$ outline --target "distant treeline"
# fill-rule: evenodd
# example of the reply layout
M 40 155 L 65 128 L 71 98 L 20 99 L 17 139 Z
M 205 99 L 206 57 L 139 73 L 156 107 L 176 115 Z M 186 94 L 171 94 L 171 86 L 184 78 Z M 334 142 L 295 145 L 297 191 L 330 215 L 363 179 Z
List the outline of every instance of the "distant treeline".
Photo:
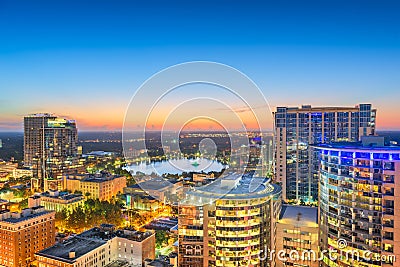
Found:
M 83 149 L 83 153 L 87 153 L 91 151 L 106 151 L 122 153 L 122 143 L 120 142 L 122 138 L 122 132 L 79 132 L 79 145 L 81 145 Z M 23 132 L 0 132 L 1 145 L 0 150 L 0 159 L 8 160 L 13 157 L 20 162 L 23 158 Z M 148 139 L 146 142 L 149 149 L 150 148 L 149 154 L 155 154 L 162 153 L 161 134 L 158 132 L 150 133 L 152 132 L 146 134 Z M 193 152 L 198 149 L 198 147 L 194 148 L 193 145 L 198 144 L 202 138 L 198 137 L 192 137 L 185 140 L 180 140 L 181 149 L 185 152 Z M 395 141 L 400 145 L 400 131 L 378 131 L 377 134 L 385 137 L 385 142 Z M 217 145 L 218 149 L 230 148 L 229 138 L 213 138 Z

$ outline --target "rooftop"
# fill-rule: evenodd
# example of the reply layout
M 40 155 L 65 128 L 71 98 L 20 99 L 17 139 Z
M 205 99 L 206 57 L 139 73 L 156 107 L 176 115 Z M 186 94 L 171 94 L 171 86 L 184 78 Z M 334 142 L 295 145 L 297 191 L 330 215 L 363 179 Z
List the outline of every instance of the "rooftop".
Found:
M 301 206 L 287 205 L 282 205 L 282 208 L 279 220 L 278 222 L 282 224 L 287 224 L 295 226 L 295 225 L 301 227 L 301 226 L 318 227 L 318 208 L 314 207 Z
M 99 238 L 83 238 L 79 236 L 75 236 L 55 245 L 52 246 L 37 253 L 37 255 L 43 256 L 51 258 L 68 262 L 74 262 L 76 258 L 78 258 L 95 249 L 107 243 L 106 241 Z M 75 252 L 75 257 L 70 259 L 69 252 Z
M 22 212 L 22 213 L 18 214 L 18 217 L 12 217 L 1 220 L 3 222 L 14 224 L 17 223 L 27 220 L 45 215 L 46 215 L 53 212 L 54 211 L 50 211 L 44 210 L 42 206 L 38 206 L 40 207 L 37 207 L 29 209 L 24 209 Z M 27 212 L 26 216 L 24 213 Z
M 84 197 L 80 194 L 74 194 L 66 192 L 61 192 L 57 195 L 52 195 L 51 193 L 47 192 L 41 194 L 42 197 L 46 197 L 55 199 L 70 200 L 77 198 L 82 198 Z
M 277 111 L 273 113 L 279 113 L 279 110 L 284 109 L 287 111 L 313 111 L 317 112 L 318 111 L 340 111 L 355 110 L 359 110 L 360 108 L 360 106 L 371 106 L 371 110 L 375 110 L 372 106 L 371 104 L 362 104 L 351 107 L 351 106 L 344 107 L 344 106 L 337 107 L 339 106 L 323 107 L 313 107 L 310 105 L 303 105 L 300 107 L 277 107 L 276 109 Z
M 109 181 L 114 179 L 123 177 L 125 176 L 118 175 L 114 175 L 107 172 L 99 172 L 101 173 L 91 174 L 88 173 L 84 174 L 79 174 L 69 175 L 68 174 L 67 179 L 75 179 L 88 182 L 96 182 L 100 183 L 105 181 Z
M 128 239 L 134 241 L 140 242 L 154 234 L 150 232 L 143 232 L 128 230 L 130 229 L 113 231 L 114 225 L 108 224 L 102 224 L 101 228 L 96 227 L 86 231 L 76 236 L 70 238 L 64 241 L 53 246 L 43 250 L 36 254 L 39 255 L 71 263 L 76 259 L 97 248 L 107 243 L 107 241 L 115 237 L 119 237 Z M 75 258 L 70 258 L 69 252 L 75 252 Z M 110 265 L 113 266 L 125 266 L 123 265 L 118 265 L 118 263 L 114 263 L 117 265 Z
M 270 195 L 274 195 L 280 192 L 281 188 L 277 185 L 271 184 L 269 179 L 260 177 L 254 177 L 251 175 L 244 175 L 242 176 L 234 173 L 230 173 L 229 175 L 218 179 L 202 187 L 198 187 L 187 193 L 199 197 L 211 198 L 216 197 L 227 199 L 244 199 L 264 197 Z M 226 181 L 235 181 L 235 183 L 226 183 Z
M 136 189 L 134 188 L 145 190 L 159 190 L 170 187 L 175 183 L 178 181 L 172 180 L 167 180 L 163 178 L 159 177 L 161 178 L 153 178 L 149 180 L 141 182 L 138 184 L 132 185 L 128 187 L 131 188 Z
M 57 117 L 53 114 L 49 113 L 36 113 L 34 114 L 30 114 L 24 117 Z
M 366 141 L 362 142 L 337 142 L 318 144 L 314 145 L 314 147 L 319 148 L 333 149 L 342 150 L 357 150 L 376 151 L 391 151 L 400 152 L 400 146 L 392 145 L 386 145 L 383 143 L 378 141 L 374 143 L 375 142 L 369 142 Z
M 129 262 L 120 260 L 117 260 L 105 266 L 106 267 L 127 267 L 129 266 Z

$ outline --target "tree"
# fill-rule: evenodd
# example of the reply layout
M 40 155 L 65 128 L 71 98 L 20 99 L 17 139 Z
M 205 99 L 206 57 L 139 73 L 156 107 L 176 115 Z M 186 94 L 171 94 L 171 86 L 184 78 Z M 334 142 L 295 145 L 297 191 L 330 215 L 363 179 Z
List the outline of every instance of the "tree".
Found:
M 80 206 L 77 207 L 77 208 L 73 210 L 73 211 L 69 216 L 67 222 L 67 224 L 68 228 L 72 229 L 77 232 L 79 232 L 82 230 L 81 229 L 85 228 L 86 224 L 86 215 L 82 207 Z
M 55 222 L 56 226 L 60 229 L 65 229 L 67 224 L 68 214 L 67 210 L 65 209 L 64 209 L 61 211 L 56 213 L 55 218 Z
M 168 242 L 168 233 L 166 231 L 162 230 L 158 231 L 157 230 L 155 236 L 156 242 L 156 246 L 157 248 L 161 248 L 162 246 Z

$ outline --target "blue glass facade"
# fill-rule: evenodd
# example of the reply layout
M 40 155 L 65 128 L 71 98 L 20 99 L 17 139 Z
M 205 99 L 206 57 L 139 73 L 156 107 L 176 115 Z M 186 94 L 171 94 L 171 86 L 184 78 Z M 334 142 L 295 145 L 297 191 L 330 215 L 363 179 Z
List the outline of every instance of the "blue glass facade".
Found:
M 324 257 L 322 266 L 393 266 L 394 262 L 392 255 L 398 256 L 400 249 L 397 245 L 400 238 L 399 232 L 395 230 L 400 223 L 400 215 L 396 206 L 396 193 L 399 189 L 400 167 L 400 161 L 398 157 L 400 147 L 369 147 L 334 144 L 326 145 L 316 146 L 320 163 L 319 178 L 320 193 L 319 198 L 320 250 L 336 249 L 339 253 L 349 251 L 358 251 L 361 255 L 370 252 L 384 260 L 370 260 L 362 257 L 356 260 L 343 258 L 333 260 L 328 257 Z M 339 246 L 339 240 L 345 240 L 346 247 Z
M 318 161 L 316 158 L 316 153 L 310 146 L 310 144 L 328 143 L 334 141 L 358 141 L 361 136 L 374 134 L 376 113 L 371 104 L 361 104 L 355 107 L 345 108 L 331 108 L 327 107 L 321 108 L 313 108 L 310 106 L 304 106 L 300 108 L 278 107 L 274 114 L 275 124 L 275 141 L 276 149 L 275 160 L 276 180 L 282 183 L 283 191 L 283 198 L 288 201 L 307 202 L 315 202 L 318 198 Z

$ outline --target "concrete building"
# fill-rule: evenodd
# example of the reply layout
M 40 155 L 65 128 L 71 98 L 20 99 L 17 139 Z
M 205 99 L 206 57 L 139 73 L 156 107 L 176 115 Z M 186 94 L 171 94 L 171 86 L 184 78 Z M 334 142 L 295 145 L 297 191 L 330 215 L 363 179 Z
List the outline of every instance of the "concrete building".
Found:
M 319 246 L 318 234 L 319 230 L 318 219 L 318 209 L 314 207 L 298 206 L 286 205 L 282 205 L 281 214 L 276 225 L 277 229 L 276 242 L 276 251 L 285 251 L 286 254 L 282 257 L 286 260 L 281 260 L 275 255 L 276 267 L 292 266 L 315 267 L 319 266 L 318 258 L 319 254 L 318 244 Z M 290 253 L 294 256 L 295 260 L 291 260 Z M 308 254 L 309 251 L 312 254 Z
M 93 228 L 78 235 L 68 239 L 60 243 L 36 253 L 39 267 L 82 267 L 86 266 L 99 267 L 127 266 L 132 267 L 142 267 L 146 259 L 155 259 L 155 234 L 150 232 L 140 232 L 129 230 L 115 230 L 113 225 L 102 224 L 100 228 Z
M 353 142 L 322 144 L 316 147 L 320 155 L 320 198 L 319 202 L 320 230 L 320 245 L 321 249 L 335 248 L 340 252 L 356 251 L 361 255 L 360 259 L 340 258 L 333 260 L 326 256 L 322 262 L 323 266 L 400 266 L 400 260 L 394 260 L 393 256 L 400 259 L 400 163 L 400 146 L 385 146 L 383 137 L 363 137 L 361 142 Z M 375 254 L 366 259 L 361 256 L 370 251 Z M 383 260 L 378 260 L 375 256 L 379 256 Z
M 298 203 L 303 202 L 316 202 L 318 198 L 318 160 L 315 156 L 314 150 L 310 146 L 311 144 L 326 143 L 334 141 L 359 141 L 362 136 L 373 135 L 375 131 L 376 110 L 372 108 L 372 104 L 361 104 L 354 107 L 312 107 L 306 104 L 300 108 L 296 107 L 278 107 L 274 113 L 275 141 L 276 148 L 275 153 L 275 171 L 276 175 L 275 179 L 282 184 L 283 199 L 289 202 L 293 201 Z
M 0 173 L 5 173 L 7 177 L 18 179 L 25 177 L 32 177 L 33 175 L 33 171 L 29 168 L 20 168 L 18 167 L 18 163 L 10 162 L 6 162 L 2 161 L 1 163 L 0 161 Z
M 66 192 L 50 191 L 52 192 L 46 192 L 41 194 L 40 197 L 40 205 L 44 207 L 47 210 L 52 210 L 58 212 L 62 211 L 63 210 L 67 211 L 71 211 L 78 207 L 79 206 L 83 206 L 84 204 L 84 197 L 80 194 L 74 194 Z
M 38 206 L 34 206 L 30 208 L 22 210 L 22 213 L 11 212 L 7 210 L 0 211 L 0 266 L 7 266 L 11 267 L 22 266 L 30 266 L 30 263 L 35 259 L 33 254 L 45 248 L 53 245 L 55 241 L 55 212 L 47 211 L 42 207 Z
M 208 179 L 214 179 L 215 177 L 214 178 L 214 173 L 209 174 L 197 173 L 193 173 L 193 182 L 199 182 L 201 183 Z
M 280 196 L 281 190 L 279 186 L 270 184 L 268 179 L 253 177 L 249 175 L 242 176 L 237 174 L 231 174 L 225 177 L 217 179 L 201 189 L 197 188 L 187 193 L 187 198 L 179 205 L 179 224 L 178 229 L 179 245 L 178 266 L 183 267 L 230 266 L 273 266 L 273 262 L 260 260 L 260 254 L 267 249 L 274 249 L 275 239 L 275 222 L 279 215 L 281 201 Z
M 142 191 L 144 193 L 131 193 L 131 190 L 126 190 L 127 188 L 124 189 L 124 193 L 126 200 L 126 205 L 127 209 L 130 209 L 144 211 L 156 211 L 162 207 L 162 203 L 153 197 L 146 194 Z
M 35 114 L 24 117 L 24 166 L 33 168 L 33 173 L 37 185 L 42 191 L 44 185 L 43 180 L 50 178 L 56 178 L 68 170 L 69 165 L 74 165 L 77 157 L 77 130 L 75 121 L 57 117 L 47 113 L 45 114 Z
M 14 168 L 12 172 L 12 177 L 16 179 L 18 179 L 26 177 L 32 177 L 33 175 L 33 171 L 31 169 L 27 168 Z
M 135 209 L 147 211 L 154 211 L 163 207 L 163 203 L 170 202 L 169 196 L 173 195 L 174 197 L 177 193 L 177 189 L 182 186 L 182 181 L 168 181 L 161 177 L 159 178 L 152 178 L 148 180 L 140 182 L 137 184 L 129 186 L 124 188 L 124 193 L 126 200 L 126 207 L 129 209 Z
M 118 194 L 123 192 L 123 190 L 126 186 L 126 176 L 117 176 L 106 173 L 101 173 L 99 174 L 95 174 L 93 175 L 89 174 L 79 175 L 81 174 L 71 175 L 67 175 L 63 176 L 64 186 L 64 190 L 68 190 L 72 192 L 76 192 L 77 191 L 81 192 L 84 196 L 88 195 L 89 198 L 109 201 Z
M 0 161 L 0 171 L 3 171 L 8 173 L 12 173 L 14 169 L 17 169 L 18 167 L 18 163 L 12 162 Z
M 151 178 L 150 176 L 148 179 L 144 178 L 136 184 L 128 187 L 124 189 L 124 193 L 126 194 L 127 198 L 127 206 L 128 202 L 133 203 L 134 199 L 138 196 L 142 196 L 149 195 L 153 198 L 160 202 L 167 203 L 171 201 L 170 196 L 176 197 L 177 191 L 178 188 L 182 187 L 182 181 L 167 180 L 161 177 Z M 131 200 L 129 200 L 129 195 Z

